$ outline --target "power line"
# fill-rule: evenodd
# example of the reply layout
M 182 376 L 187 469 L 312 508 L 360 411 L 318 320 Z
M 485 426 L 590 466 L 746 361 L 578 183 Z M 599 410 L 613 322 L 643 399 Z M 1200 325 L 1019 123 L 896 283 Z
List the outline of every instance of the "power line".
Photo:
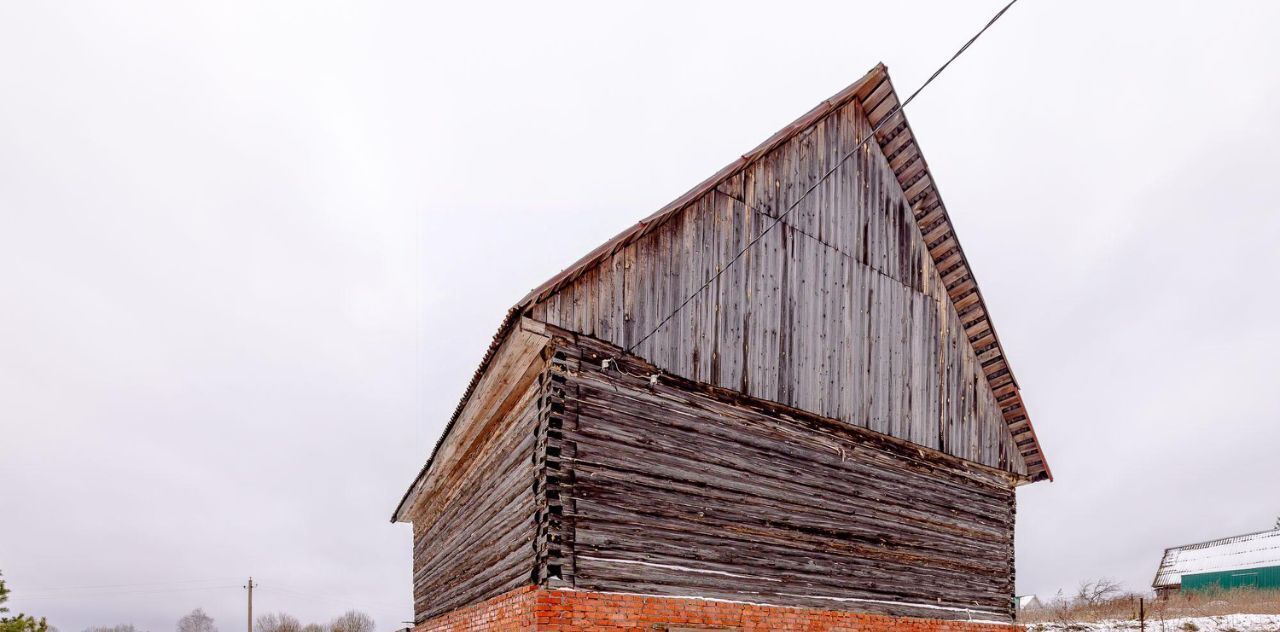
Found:
M 92 585 L 79 585 L 36 588 L 22 591 L 24 594 L 87 590 L 146 587 L 159 586 L 170 586 L 184 584 L 197 584 L 232 581 L 236 578 L 220 577 L 217 578 L 169 580 L 133 583 L 100 584 Z
M 233 578 L 213 578 L 149 582 L 68 586 L 40 588 L 12 595 L 15 601 L 27 600 L 40 601 L 63 599 L 81 599 L 86 598 L 210 591 L 222 591 L 234 588 L 247 588 L 243 583 L 225 583 Z M 272 582 L 272 586 L 264 587 L 253 579 L 253 588 L 255 592 L 265 591 L 291 597 L 339 606 L 350 609 L 375 610 L 384 610 L 388 609 L 403 610 L 406 605 L 387 602 L 363 600 L 364 604 L 356 604 L 345 598 L 308 592 L 295 587 Z
M 292 585 L 286 585 L 277 583 L 274 584 L 278 590 L 298 596 L 326 600 L 335 603 L 344 603 L 347 605 L 354 605 L 345 601 L 346 597 L 338 597 L 314 593 L 304 590 Z M 375 605 L 386 608 L 401 608 L 405 604 L 392 604 L 391 602 L 373 601 L 364 600 L 367 605 Z
M 898 107 L 899 112 L 903 109 L 926 87 L 931 83 L 953 62 L 961 55 L 1017 2 L 1017 0 L 1012 0 L 1002 8 L 973 36 L 950 58 L 941 66 L 919 87 Z
M 731 266 L 798 207 L 801 202 L 806 198 L 869 142 L 880 130 L 909 104 L 953 62 L 958 58 L 1019 0 L 1011 0 L 992 17 L 989 21 L 913 92 L 900 104 L 884 116 L 878 124 L 831 168 L 809 187 L 781 214 L 713 275 L 646 334 L 637 341 L 623 349 L 628 354 L 646 341 L 682 310 L 695 298 L 709 287 Z
M 247 632 L 253 632 L 253 626 L 254 622 L 253 615 L 253 591 L 256 585 L 251 575 L 249 576 L 248 583 L 243 587 L 247 589 Z
M 16 601 L 22 600 L 41 601 L 64 599 L 83 599 L 97 597 L 112 597 L 130 595 L 142 595 L 204 591 L 211 591 L 238 588 L 238 584 L 229 584 L 227 585 L 199 586 L 172 588 L 135 589 L 95 591 L 79 593 L 71 592 L 56 594 L 15 594 L 11 597 Z
M 337 606 L 348 609 L 352 609 L 372 611 L 390 609 L 405 610 L 404 604 L 394 605 L 381 602 L 370 602 L 363 604 L 353 603 L 343 598 L 308 593 L 275 585 L 258 589 L 264 591 L 270 593 L 277 593 L 284 596 L 303 599 L 318 603 Z

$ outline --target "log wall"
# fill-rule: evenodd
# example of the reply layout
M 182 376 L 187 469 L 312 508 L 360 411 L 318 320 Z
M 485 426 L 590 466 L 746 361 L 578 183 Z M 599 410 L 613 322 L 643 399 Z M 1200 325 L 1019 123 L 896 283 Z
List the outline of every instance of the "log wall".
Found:
M 572 557 L 559 579 L 577 590 L 689 596 L 944 619 L 1012 620 L 1014 477 L 846 424 L 675 378 L 649 383 L 654 367 L 634 358 L 621 360 L 620 368 L 601 369 L 600 361 L 618 350 L 581 337 L 574 342 L 558 341 L 563 402 L 562 451 L 571 470 L 560 489 L 563 517 L 572 536 Z
M 538 457 L 539 432 L 545 421 L 542 398 L 546 364 L 540 350 L 523 349 L 519 357 L 530 363 L 526 366 L 511 366 L 512 373 L 478 391 L 473 403 L 485 412 L 450 437 L 455 458 L 437 464 L 432 486 L 415 506 L 411 515 L 414 528 L 413 572 L 415 620 L 421 622 L 438 615 L 533 583 L 538 551 L 535 542 L 538 533 L 540 496 L 534 485 L 545 465 Z
M 983 332 L 966 330 L 927 246 L 892 167 L 874 139 L 843 164 L 838 162 L 871 132 L 858 100 L 835 110 L 700 198 L 670 219 L 532 307 L 532 318 L 629 348 L 667 372 L 862 426 L 975 462 L 1025 475 L 1028 471 L 969 339 Z M 797 200 L 799 205 L 672 319 L 642 343 L 642 339 Z M 805 198 L 802 193 L 821 180 L 816 190 Z M 839 164 L 831 178 L 821 177 Z

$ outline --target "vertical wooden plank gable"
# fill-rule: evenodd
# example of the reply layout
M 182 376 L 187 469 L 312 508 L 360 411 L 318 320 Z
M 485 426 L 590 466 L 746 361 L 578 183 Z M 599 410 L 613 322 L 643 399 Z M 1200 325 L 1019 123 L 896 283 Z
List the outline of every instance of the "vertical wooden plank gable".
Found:
M 616 256 L 535 306 L 533 315 L 627 348 L 658 327 L 635 351 L 665 371 L 845 421 L 990 466 L 1027 474 L 1006 432 L 995 432 L 1006 424 L 933 259 L 890 162 L 875 139 L 858 147 L 871 128 L 859 102 L 853 100 L 787 141 L 623 250 L 622 281 Z M 780 217 L 782 221 L 729 267 L 723 267 Z M 658 325 L 690 295 L 695 298 L 665 325 Z M 698 288 L 721 272 L 704 293 Z
M 831 112 L 725 181 L 625 248 L 622 297 L 617 297 L 615 277 L 596 269 L 536 304 L 533 312 L 558 325 L 628 348 L 653 331 L 633 352 L 671 373 L 839 419 L 987 465 L 1022 474 L 1028 473 L 970 338 L 988 326 L 984 321 L 967 332 L 929 248 L 931 236 L 947 247 L 945 236 L 923 235 L 893 166 L 909 168 L 921 161 L 909 156 L 889 160 L 876 138 L 858 148 L 872 127 L 857 100 Z M 782 221 L 729 266 L 734 257 L 780 217 Z M 664 326 L 661 322 L 690 296 L 695 298 Z M 719 272 L 719 277 L 702 293 L 697 290 Z

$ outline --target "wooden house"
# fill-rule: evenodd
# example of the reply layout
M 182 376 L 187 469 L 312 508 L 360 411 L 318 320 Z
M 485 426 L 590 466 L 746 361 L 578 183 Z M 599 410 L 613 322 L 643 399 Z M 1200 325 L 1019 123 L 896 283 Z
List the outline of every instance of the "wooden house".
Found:
M 1273 529 L 1169 548 L 1165 550 L 1153 584 L 1156 593 L 1163 598 L 1179 592 L 1252 589 L 1261 590 L 1280 590 L 1280 518 Z
M 947 629 L 1006 624 L 1014 619 L 1014 487 L 1051 477 L 985 303 L 885 68 L 881 65 L 665 207 L 605 243 L 524 297 L 509 311 L 431 456 L 395 511 L 393 520 L 413 523 L 414 600 L 418 630 L 595 629 L 626 624 L 647 629 L 832 629 L 930 620 Z

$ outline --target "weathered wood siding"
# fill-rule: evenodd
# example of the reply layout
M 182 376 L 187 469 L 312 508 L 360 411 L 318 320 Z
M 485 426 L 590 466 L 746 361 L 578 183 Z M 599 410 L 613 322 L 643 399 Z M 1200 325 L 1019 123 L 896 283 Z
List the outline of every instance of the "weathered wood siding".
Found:
M 632 351 L 665 371 L 875 430 L 968 460 L 1022 474 L 1028 473 L 969 340 L 976 332 L 966 332 L 889 163 L 874 139 L 839 168 L 790 214 L 666 325 Z M 768 154 L 717 189 L 693 201 L 684 211 L 532 308 L 532 318 L 628 347 L 638 342 L 788 208 L 871 131 L 857 101 L 851 101 Z
M 564 418 L 561 451 L 572 473 L 557 493 L 573 540 L 562 578 L 566 584 L 584 590 L 706 597 L 934 618 L 1011 620 L 1014 582 L 1013 539 L 1015 500 L 1012 476 L 842 423 L 701 385 L 665 378 L 654 387 L 645 379 L 652 367 L 638 360 L 623 360 L 621 369 L 601 370 L 600 359 L 617 351 L 581 337 L 575 342 L 560 342 Z
M 538 553 L 534 542 L 537 536 L 539 497 L 534 485 L 545 464 L 538 459 L 539 428 L 544 419 L 542 397 L 546 366 L 541 349 L 526 344 L 521 348 L 507 351 L 497 362 L 499 369 L 476 392 L 460 427 L 450 435 L 440 460 L 432 464 L 430 484 L 410 514 L 414 527 L 413 567 L 415 619 L 419 622 L 442 613 L 491 598 L 519 586 L 533 583 Z

